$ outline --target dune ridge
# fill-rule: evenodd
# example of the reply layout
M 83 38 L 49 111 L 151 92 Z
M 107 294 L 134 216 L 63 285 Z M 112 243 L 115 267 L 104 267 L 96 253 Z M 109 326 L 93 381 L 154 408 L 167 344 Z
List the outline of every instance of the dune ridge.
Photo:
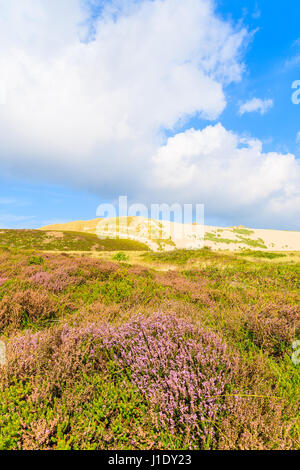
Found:
M 38 230 L 67 231 L 72 231 L 96 234 L 100 238 L 127 238 L 145 243 L 154 251 L 162 250 L 166 251 L 176 249 L 198 249 L 204 246 L 217 250 L 224 250 L 237 251 L 243 249 L 249 249 L 275 251 L 300 251 L 300 232 L 268 229 L 253 229 L 242 226 L 230 227 L 221 227 L 191 224 L 180 224 L 172 222 L 150 219 L 138 217 L 127 217 L 104 219 L 99 218 L 86 221 L 81 220 L 60 224 L 56 224 L 43 227 Z

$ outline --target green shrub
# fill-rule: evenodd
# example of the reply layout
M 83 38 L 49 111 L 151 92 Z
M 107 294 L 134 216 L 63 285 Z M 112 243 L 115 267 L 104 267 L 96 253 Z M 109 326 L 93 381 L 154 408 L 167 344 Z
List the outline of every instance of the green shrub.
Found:
M 254 231 L 248 229 L 242 228 L 235 228 L 234 227 L 233 232 L 241 235 L 249 235 L 249 236 L 254 234 Z
M 129 259 L 128 255 L 124 254 L 126 253 L 120 252 L 118 253 L 114 256 L 113 257 L 112 259 L 118 261 L 125 262 L 129 260 Z
M 41 256 L 32 256 L 31 258 L 30 256 L 29 263 L 27 264 L 32 265 L 40 265 L 44 264 L 45 261 L 43 257 Z
M 127 274 L 119 273 L 114 273 L 107 282 L 102 285 L 101 289 L 101 293 L 106 303 L 119 303 L 124 302 L 129 299 L 132 295 L 134 290 L 134 282 L 125 275 Z
M 247 257 L 247 256 L 251 257 L 260 258 L 273 259 L 285 257 L 287 256 L 283 253 L 277 253 L 262 251 L 246 250 L 248 251 L 241 252 L 240 255 L 243 256 Z

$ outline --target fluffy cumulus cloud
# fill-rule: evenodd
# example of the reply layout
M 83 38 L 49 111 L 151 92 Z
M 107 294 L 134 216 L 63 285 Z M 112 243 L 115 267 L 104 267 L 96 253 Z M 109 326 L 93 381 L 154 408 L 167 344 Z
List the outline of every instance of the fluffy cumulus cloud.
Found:
M 263 100 L 259 98 L 254 98 L 244 103 L 240 104 L 239 111 L 240 115 L 242 115 L 246 113 L 257 112 L 258 112 L 262 115 L 264 114 L 273 107 L 274 103 L 275 102 L 271 99 L 267 99 Z
M 210 126 L 201 131 L 192 129 L 176 135 L 168 140 L 167 144 L 159 149 L 153 159 L 154 169 L 152 180 L 156 181 L 157 189 L 165 191 L 164 196 L 168 199 L 168 194 L 176 193 L 178 200 L 187 201 L 191 200 L 205 203 L 207 212 L 221 219 L 230 213 L 232 220 L 248 223 L 276 226 L 293 223 L 298 228 L 300 208 L 300 164 L 292 154 L 263 153 L 261 141 L 241 137 L 225 129 L 221 124 Z
M 293 213 L 297 196 L 295 177 L 297 164 L 291 155 L 263 154 L 258 142 L 247 142 L 240 148 L 238 138 L 218 125 L 197 132 L 192 130 L 180 134 L 180 129 L 192 116 L 208 120 L 217 120 L 226 106 L 225 86 L 241 79 L 244 66 L 241 60 L 241 51 L 248 37 L 247 32 L 219 18 L 215 11 L 213 0 L 72 0 L 0 0 L 0 156 L 2 172 L 98 191 L 99 196 L 113 197 L 123 192 L 134 198 L 176 199 L 179 193 L 186 199 L 205 202 L 210 211 L 231 214 L 242 208 L 253 211 L 257 204 L 265 204 L 265 211 Z M 179 134 L 166 143 L 166 130 Z M 191 187 L 200 177 L 201 183 Z M 149 185 L 149 176 L 156 179 Z
M 188 116 L 196 114 L 207 119 L 216 119 L 225 107 L 224 85 L 240 79 L 242 67 L 238 60 L 239 49 L 246 34 L 244 30 L 234 31 L 231 26 L 216 18 L 211 0 L 154 0 L 119 2 L 103 2 L 101 15 L 94 24 L 94 38 L 90 42 L 82 41 L 88 21 L 87 10 L 78 8 L 83 3 L 78 0 L 10 0 L 0 0 L 1 36 L 0 49 L 1 89 L 0 121 L 1 161 L 16 172 L 40 175 L 67 183 L 74 183 L 104 191 L 113 188 L 121 191 L 141 180 L 143 172 L 149 163 L 151 155 L 163 140 L 163 129 L 171 128 Z

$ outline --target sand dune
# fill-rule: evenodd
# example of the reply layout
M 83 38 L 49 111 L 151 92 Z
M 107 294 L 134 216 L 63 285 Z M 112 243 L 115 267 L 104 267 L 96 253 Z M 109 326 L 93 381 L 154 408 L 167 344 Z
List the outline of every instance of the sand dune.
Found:
M 179 224 L 166 221 L 161 221 L 139 217 L 124 217 L 115 219 L 95 219 L 87 221 L 76 221 L 63 224 L 57 224 L 43 227 L 39 230 L 66 231 L 83 232 L 97 234 L 100 238 L 115 237 L 132 239 L 146 243 L 152 250 L 171 250 L 177 248 L 196 249 L 205 246 L 215 249 L 237 251 L 235 250 L 248 249 L 278 251 L 300 251 L 300 232 L 247 228 L 242 226 L 225 228 L 212 226 L 203 226 L 192 224 Z

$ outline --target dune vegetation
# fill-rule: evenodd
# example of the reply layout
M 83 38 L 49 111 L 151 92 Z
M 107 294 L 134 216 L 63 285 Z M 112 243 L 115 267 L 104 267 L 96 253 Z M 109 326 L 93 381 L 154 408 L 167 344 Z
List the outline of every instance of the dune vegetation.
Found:
M 0 252 L 0 339 L 6 343 L 6 362 L 0 366 L 0 449 L 296 449 L 300 449 L 300 418 L 299 414 L 300 366 L 292 362 L 293 342 L 300 337 L 300 265 L 298 255 L 261 252 L 223 253 L 206 249 L 195 251 L 178 250 L 164 253 L 135 253 L 133 264 L 131 251 L 107 254 L 106 260 L 68 253 L 51 253 L 48 244 L 32 253 L 20 248 L 19 238 L 7 248 L 8 238 Z
M 65 231 L 18 230 L 0 230 L 0 248 L 13 248 L 25 250 L 32 250 L 33 246 L 35 250 L 52 251 L 113 251 L 128 250 L 143 251 L 148 250 L 148 246 L 138 241 L 126 239 L 117 239 L 107 238 L 99 239 L 97 235 L 83 232 Z

